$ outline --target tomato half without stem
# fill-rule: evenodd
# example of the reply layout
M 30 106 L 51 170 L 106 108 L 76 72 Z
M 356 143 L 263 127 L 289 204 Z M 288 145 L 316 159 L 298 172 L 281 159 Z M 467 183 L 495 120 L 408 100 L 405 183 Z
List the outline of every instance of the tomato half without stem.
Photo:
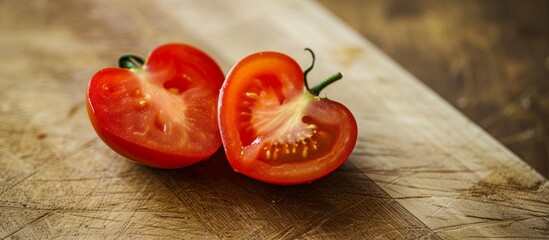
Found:
M 220 130 L 225 151 L 229 162 L 235 171 L 264 182 L 283 185 L 293 185 L 307 183 L 317 180 L 331 173 L 347 160 L 357 141 L 357 126 L 356 121 L 349 109 L 337 102 L 318 96 L 322 89 L 342 77 L 340 73 L 334 74 L 315 87 L 309 88 L 306 78 L 308 73 L 314 65 L 314 54 L 310 49 L 305 49 L 312 53 L 313 63 L 304 73 L 294 60 L 285 54 L 274 52 L 261 52 L 250 55 L 239 62 L 231 69 L 222 87 L 218 106 Z
M 137 56 L 129 55 L 122 56 L 119 60 L 120 68 L 107 68 L 99 71 L 90 80 L 86 94 L 88 115 L 95 130 L 101 139 L 116 152 L 138 163 L 159 168 L 177 168 L 186 166 L 207 158 L 213 154 L 221 145 L 217 121 L 217 100 L 224 76 L 221 70 L 212 58 L 203 52 L 189 45 L 174 43 L 160 46 L 150 53 L 146 62 Z

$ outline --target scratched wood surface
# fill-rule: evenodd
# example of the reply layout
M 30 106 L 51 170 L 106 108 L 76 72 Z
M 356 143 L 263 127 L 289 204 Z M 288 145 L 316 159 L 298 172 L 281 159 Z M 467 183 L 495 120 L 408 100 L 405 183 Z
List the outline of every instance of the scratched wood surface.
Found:
M 435 238 L 451 239 L 474 238 L 547 238 L 549 231 L 549 182 L 367 41 L 313 1 L 201 1 L 197 0 L 125 1 L 92 0 L 26 1 L 5 0 L 0 2 L 0 238 L 26 238 L 243 238 L 256 239 L 279 238 Z M 346 78 L 325 91 L 327 96 L 348 105 L 359 123 L 359 141 L 349 160 L 336 172 L 312 184 L 290 187 L 274 186 L 255 181 L 232 172 L 221 150 L 210 160 L 180 170 L 158 170 L 135 164 L 117 155 L 98 139 L 88 121 L 84 105 L 84 94 L 88 80 L 98 69 L 114 65 L 118 55 L 128 52 L 144 55 L 159 44 L 173 41 L 190 43 L 203 49 L 216 59 L 226 72 L 236 61 L 257 50 L 277 50 L 293 56 L 305 67 L 311 61 L 302 48 L 309 47 L 317 52 L 317 66 L 310 76 L 318 79 L 340 70 Z
M 527 163 L 547 178 L 549 174 L 549 1 L 541 0 L 493 0 L 473 1 L 451 0 L 416 0 L 412 1 L 390 0 L 318 0 L 353 28 L 454 106 Z

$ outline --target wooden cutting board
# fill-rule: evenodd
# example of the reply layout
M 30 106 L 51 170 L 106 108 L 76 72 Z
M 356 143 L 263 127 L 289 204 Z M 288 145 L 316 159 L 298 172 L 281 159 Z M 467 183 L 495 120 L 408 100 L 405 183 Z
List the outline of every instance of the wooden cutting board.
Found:
M 448 238 L 547 238 L 549 233 L 549 182 L 368 42 L 313 1 L 255 1 L 251 0 L 211 1 L 188 0 L 128 1 L 87 0 L 31 1 L 3 0 L 0 6 L 0 238 L 197 238 L 242 238 L 255 239 L 278 238 Z M 311 184 L 289 187 L 264 184 L 233 172 L 221 150 L 210 160 L 179 170 L 159 170 L 135 164 L 116 154 L 98 139 L 87 118 L 84 95 L 88 80 L 99 69 L 115 65 L 117 56 L 129 52 L 144 56 L 156 46 L 168 42 L 186 42 L 201 48 L 217 60 L 225 72 L 238 60 L 256 51 L 267 50 L 281 51 L 292 56 L 304 67 L 311 62 L 303 47 L 313 48 L 317 55 L 317 65 L 310 79 L 319 79 L 340 70 L 345 78 L 325 91 L 327 96 L 348 106 L 357 118 L 359 129 L 358 143 L 349 160 L 332 175 Z

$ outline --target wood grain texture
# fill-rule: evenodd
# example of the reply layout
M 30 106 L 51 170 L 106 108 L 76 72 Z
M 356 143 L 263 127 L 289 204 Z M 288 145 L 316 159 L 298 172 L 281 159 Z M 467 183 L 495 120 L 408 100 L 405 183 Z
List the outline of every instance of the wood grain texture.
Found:
M 384 1 L 368 0 L 319 0 L 325 6 L 427 85 L 543 175 L 549 177 L 549 1 L 539 0 L 527 0 L 523 1 L 503 0 L 464 1 L 458 0 L 418 0 L 410 1 L 388 0 Z
M 22 1 L 7 0 L 0 4 L 0 238 L 246 238 L 250 239 L 287 238 L 352 238 L 379 239 L 515 237 L 546 238 L 549 233 L 549 182 L 360 36 L 312 1 L 179 1 L 163 0 L 151 5 L 149 1 Z M 180 170 L 158 170 L 134 164 L 117 155 L 98 139 L 88 121 L 84 105 L 84 94 L 88 80 L 95 71 L 113 64 L 119 54 L 129 52 L 144 55 L 159 44 L 172 41 L 187 42 L 203 49 L 218 60 L 225 72 L 238 60 L 254 51 L 273 50 L 287 53 L 306 66 L 310 60 L 302 48 L 309 47 L 317 52 L 317 65 L 310 79 L 320 79 L 336 71 L 343 72 L 345 79 L 325 91 L 328 97 L 346 104 L 356 116 L 359 126 L 359 141 L 348 162 L 333 174 L 312 184 L 292 187 L 275 186 L 258 182 L 232 172 L 221 150 L 210 160 Z

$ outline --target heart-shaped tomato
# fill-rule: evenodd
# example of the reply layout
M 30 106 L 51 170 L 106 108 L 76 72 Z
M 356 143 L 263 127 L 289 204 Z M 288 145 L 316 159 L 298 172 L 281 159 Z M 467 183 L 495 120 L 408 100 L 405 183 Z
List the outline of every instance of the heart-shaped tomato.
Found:
M 224 79 L 223 73 L 215 62 L 208 55 L 193 47 L 182 44 L 168 44 L 159 47 L 152 52 L 143 66 L 139 66 L 142 60 L 135 57 L 121 58 L 120 66 L 128 68 L 109 68 L 99 71 L 92 77 L 87 90 L 87 107 L 90 120 L 97 133 L 105 143 L 118 153 L 130 159 L 148 166 L 163 168 L 176 168 L 186 166 L 211 156 L 221 145 L 217 121 L 217 101 L 220 88 Z
M 299 65 L 291 58 L 281 53 L 273 52 L 261 52 L 246 57 L 234 66 L 228 75 L 222 87 L 219 102 L 219 124 L 226 155 L 234 170 L 255 179 L 274 184 L 291 185 L 312 182 L 332 172 L 345 162 L 355 146 L 357 135 L 357 124 L 352 114 L 344 105 L 318 96 L 321 89 L 342 76 L 335 75 L 313 88 L 309 88 Z

